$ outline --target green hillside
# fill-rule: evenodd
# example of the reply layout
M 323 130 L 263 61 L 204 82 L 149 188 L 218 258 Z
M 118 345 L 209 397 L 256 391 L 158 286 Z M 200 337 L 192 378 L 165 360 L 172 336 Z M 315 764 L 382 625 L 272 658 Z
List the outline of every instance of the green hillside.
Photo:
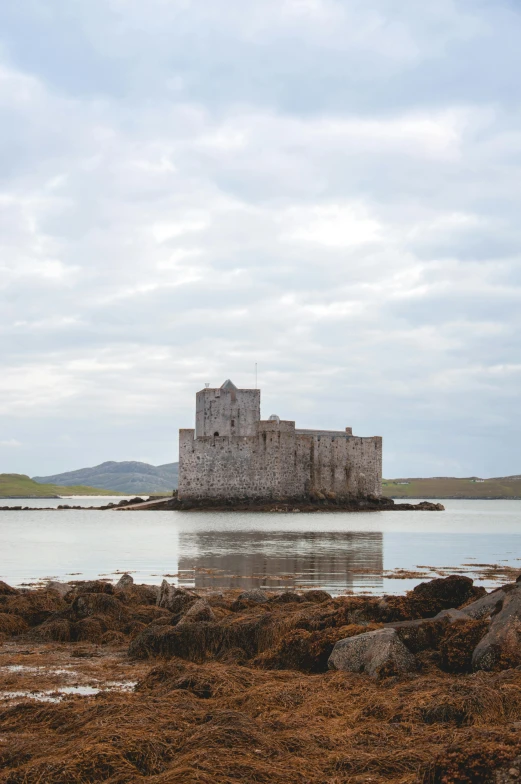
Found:
M 89 496 L 106 495 L 119 495 L 118 493 L 108 490 L 94 488 L 80 485 L 76 486 L 63 486 L 51 484 L 39 484 L 26 475 L 14 474 L 0 474 L 0 498 L 4 497 L 22 497 L 27 498 L 50 497 L 77 495 Z
M 442 477 L 420 478 L 382 479 L 382 492 L 384 496 L 396 498 L 521 498 L 521 476 L 510 476 L 480 480 L 475 477 L 463 478 Z

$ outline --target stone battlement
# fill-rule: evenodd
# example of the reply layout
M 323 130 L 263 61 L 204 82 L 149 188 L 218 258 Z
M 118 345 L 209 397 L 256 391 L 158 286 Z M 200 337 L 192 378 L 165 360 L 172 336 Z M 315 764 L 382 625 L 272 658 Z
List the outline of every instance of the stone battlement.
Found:
M 296 429 L 294 420 L 281 420 L 274 415 L 267 420 L 260 420 L 260 390 L 239 389 L 229 380 L 219 389 L 205 388 L 196 394 L 196 428 L 180 430 L 179 447 L 179 499 L 242 499 L 271 498 L 279 500 L 308 497 L 315 494 L 338 498 L 381 496 L 382 456 L 382 439 L 378 437 L 353 437 L 351 428 L 339 431 Z

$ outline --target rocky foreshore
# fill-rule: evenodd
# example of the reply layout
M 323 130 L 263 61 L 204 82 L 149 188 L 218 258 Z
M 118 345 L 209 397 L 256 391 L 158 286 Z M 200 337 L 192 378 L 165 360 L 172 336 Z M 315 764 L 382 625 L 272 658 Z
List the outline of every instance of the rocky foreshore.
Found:
M 338 498 L 319 494 L 289 501 L 268 499 L 240 500 L 236 499 L 222 500 L 203 499 L 199 500 L 182 500 L 174 496 L 156 499 L 137 497 L 129 500 L 125 499 L 117 503 L 111 503 L 100 506 L 84 506 L 61 504 L 56 507 L 38 508 L 26 506 L 8 506 L 0 507 L 0 511 L 35 511 L 84 510 L 167 511 L 202 511 L 259 512 L 285 513 L 385 511 L 391 510 L 402 511 L 444 511 L 445 507 L 440 503 L 424 501 L 417 504 L 397 503 L 392 499 L 374 496 L 350 498 Z
M 518 782 L 521 775 L 521 582 L 508 583 L 489 593 L 462 575 L 424 582 L 404 596 L 332 596 L 321 590 L 272 592 L 262 589 L 203 593 L 167 583 L 155 586 L 135 584 L 130 575 L 122 575 L 117 584 L 107 581 L 51 583 L 38 590 L 16 589 L 0 582 L 0 780 L 1 784 L 169 783 L 364 784 L 371 782 L 454 784 Z

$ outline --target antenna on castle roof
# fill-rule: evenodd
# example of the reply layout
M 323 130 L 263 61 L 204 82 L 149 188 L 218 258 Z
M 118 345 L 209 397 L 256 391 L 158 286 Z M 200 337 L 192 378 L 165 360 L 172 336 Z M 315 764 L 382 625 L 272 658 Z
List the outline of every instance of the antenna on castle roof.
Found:
M 257 389 L 257 363 L 255 363 L 255 389 Z

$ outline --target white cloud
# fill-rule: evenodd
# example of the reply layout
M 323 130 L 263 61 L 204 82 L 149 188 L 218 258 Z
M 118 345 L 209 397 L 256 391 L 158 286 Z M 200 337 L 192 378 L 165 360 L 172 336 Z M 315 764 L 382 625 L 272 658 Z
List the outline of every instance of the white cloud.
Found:
M 124 0 L 109 4 L 93 0 L 71 18 L 63 0 L 53 0 L 53 24 L 30 17 L 54 56 L 33 65 L 30 40 L 0 14 L 11 60 L 0 70 L 0 337 L 3 355 L 0 428 L 6 431 L 15 417 L 24 444 L 33 444 L 33 464 L 19 469 L 36 475 L 142 451 L 159 463 L 175 459 L 175 429 L 193 421 L 193 392 L 207 380 L 251 384 L 254 363 L 258 361 L 266 408 L 308 424 L 344 427 L 346 417 L 358 432 L 382 432 L 395 474 L 421 473 L 421 465 L 443 465 L 450 441 L 451 457 L 469 473 L 513 473 L 516 436 L 521 289 L 518 224 L 521 129 L 511 78 L 516 55 L 506 45 L 504 20 L 498 9 L 444 0 L 431 8 L 412 2 L 296 0 L 248 4 L 215 0 L 200 3 Z M 500 421 L 509 425 L 485 447 L 477 465 L 473 435 Z M 482 68 L 483 37 L 500 52 L 493 77 Z M 55 441 L 55 432 L 71 434 L 67 466 Z M 459 443 L 451 443 L 458 421 Z
M 21 442 L 13 438 L 12 439 L 4 440 L 0 440 L 0 447 L 9 447 L 16 448 L 22 446 Z
M 342 205 L 335 204 L 306 208 L 291 208 L 282 218 L 281 224 L 293 226 L 282 236 L 291 241 L 309 242 L 328 247 L 339 248 L 356 246 L 381 240 L 382 236 L 380 224 L 370 216 L 367 210 L 360 205 Z

